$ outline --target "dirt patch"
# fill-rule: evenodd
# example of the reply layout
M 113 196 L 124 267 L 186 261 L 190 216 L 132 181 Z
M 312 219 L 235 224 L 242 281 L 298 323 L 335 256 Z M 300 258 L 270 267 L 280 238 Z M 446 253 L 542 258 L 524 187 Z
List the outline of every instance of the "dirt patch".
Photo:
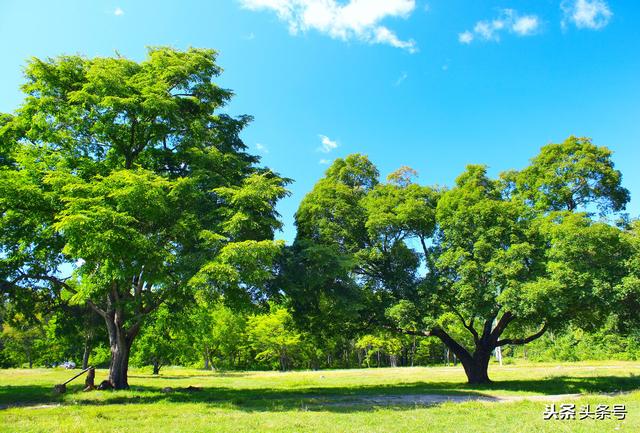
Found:
M 412 394 L 410 395 L 386 395 L 364 396 L 352 398 L 343 398 L 320 403 L 316 404 L 323 406 L 358 406 L 362 405 L 369 406 L 423 405 L 425 406 L 451 402 L 459 403 L 473 401 L 502 403 L 522 401 L 526 400 L 533 401 L 568 401 L 580 397 L 581 394 L 536 395 L 528 396 L 496 396 L 469 394 L 465 395 L 425 394 Z
M 0 405 L 0 410 L 11 409 L 11 408 L 22 407 L 30 409 L 41 409 L 57 407 L 62 406 L 63 405 L 59 403 L 51 404 L 39 404 L 34 405 L 33 403 L 16 403 L 14 404 Z

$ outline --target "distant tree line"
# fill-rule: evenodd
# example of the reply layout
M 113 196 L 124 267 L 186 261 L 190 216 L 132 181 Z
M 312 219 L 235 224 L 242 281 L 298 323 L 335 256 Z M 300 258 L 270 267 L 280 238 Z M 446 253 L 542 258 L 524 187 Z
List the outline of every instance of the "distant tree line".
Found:
M 238 314 L 222 304 L 215 304 L 195 311 L 183 312 L 177 316 L 164 306 L 154 315 L 132 349 L 131 361 L 134 366 L 147 368 L 157 375 L 164 366 L 184 366 L 215 371 L 240 370 L 266 370 L 372 368 L 383 367 L 456 365 L 460 361 L 444 344 L 431 338 L 401 335 L 387 331 L 353 336 L 338 336 L 328 339 L 320 339 L 298 327 L 285 307 L 274 305 L 267 312 L 255 314 Z M 38 316 L 35 321 L 26 321 L 23 315 L 15 314 L 3 322 L 0 338 L 0 368 L 52 367 L 71 360 L 78 368 L 90 365 L 105 367 L 109 366 L 110 354 L 106 336 L 99 325 L 98 316 L 92 328 L 79 328 L 58 320 L 69 315 L 56 313 L 48 317 Z M 589 333 L 573 326 L 560 333 L 549 333 L 526 346 L 507 346 L 502 350 L 503 362 L 507 364 L 517 360 L 539 361 L 640 360 L 640 331 L 627 333 L 616 328 L 613 318 L 604 326 Z

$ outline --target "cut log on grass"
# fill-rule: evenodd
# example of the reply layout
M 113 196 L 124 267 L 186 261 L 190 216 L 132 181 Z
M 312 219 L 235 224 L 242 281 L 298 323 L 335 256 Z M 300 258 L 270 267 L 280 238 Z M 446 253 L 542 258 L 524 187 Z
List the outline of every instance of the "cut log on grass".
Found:
M 77 374 L 71 378 L 61 384 L 58 384 L 54 386 L 54 392 L 58 394 L 62 394 L 66 392 L 66 385 L 78 377 L 87 372 L 94 369 L 94 367 L 88 367 Z

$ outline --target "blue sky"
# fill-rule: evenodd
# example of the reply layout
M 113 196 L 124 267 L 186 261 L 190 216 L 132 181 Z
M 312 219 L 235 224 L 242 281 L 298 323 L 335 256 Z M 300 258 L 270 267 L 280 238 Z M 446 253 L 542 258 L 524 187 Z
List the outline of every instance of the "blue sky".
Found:
M 27 58 L 77 53 L 106 56 L 116 52 L 141 61 L 148 45 L 212 47 L 219 51 L 219 64 L 226 70 L 218 82 L 237 94 L 228 110 L 231 114 L 252 114 L 255 120 L 242 137 L 269 167 L 294 180 L 292 195 L 279 206 L 286 226 L 281 236 L 290 241 L 295 234 L 293 215 L 299 202 L 321 176 L 331 160 L 357 151 L 369 155 L 384 176 L 404 164 L 418 170 L 420 183 L 450 185 L 467 163 L 487 163 L 492 174 L 511 168 L 521 168 L 545 143 L 561 141 L 569 135 L 587 136 L 613 150 L 615 164 L 623 173 L 623 183 L 633 194 L 628 210 L 632 216 L 640 215 L 640 24 L 640 3 L 631 1 L 579 0 L 494 1 L 460 0 L 335 0 L 97 1 L 0 1 L 0 32 L 2 63 L 0 70 L 0 111 L 11 112 L 21 103 L 22 68 Z

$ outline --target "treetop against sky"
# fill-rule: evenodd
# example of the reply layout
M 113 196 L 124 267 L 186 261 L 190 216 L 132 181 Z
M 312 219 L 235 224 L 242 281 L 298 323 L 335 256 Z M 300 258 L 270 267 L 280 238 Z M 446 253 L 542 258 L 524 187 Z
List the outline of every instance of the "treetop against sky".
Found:
M 534 3 L 522 1 L 501 2 L 388 0 L 384 2 L 295 0 L 160 1 L 40 2 L 36 4 L 11 0 L 0 3 L 0 36 L 4 42 L 0 112 L 13 112 L 22 101 L 23 69 L 28 59 L 79 53 L 90 57 L 120 54 L 139 62 L 145 58 L 148 46 L 169 45 L 183 50 L 189 46 L 213 48 L 220 52 L 217 63 L 225 70 L 215 83 L 233 90 L 236 95 L 225 109 L 230 115 L 251 114 L 255 119 L 241 134 L 251 152 L 261 155 L 263 164 L 296 181 L 288 187 L 293 193 L 277 207 L 284 219 L 283 237 L 290 242 L 296 234 L 292 218 L 299 203 L 335 158 L 356 152 L 366 153 L 384 176 L 405 164 L 418 171 L 420 184 L 451 185 L 468 163 L 488 164 L 492 176 L 509 169 L 522 169 L 543 144 L 561 142 L 570 135 L 592 137 L 595 144 L 608 146 L 632 198 L 626 209 L 634 216 L 640 213 L 637 196 L 640 183 L 637 164 L 640 159 L 639 84 L 640 57 L 635 54 L 640 36 L 640 6 L 634 2 L 606 0 L 556 0 Z

